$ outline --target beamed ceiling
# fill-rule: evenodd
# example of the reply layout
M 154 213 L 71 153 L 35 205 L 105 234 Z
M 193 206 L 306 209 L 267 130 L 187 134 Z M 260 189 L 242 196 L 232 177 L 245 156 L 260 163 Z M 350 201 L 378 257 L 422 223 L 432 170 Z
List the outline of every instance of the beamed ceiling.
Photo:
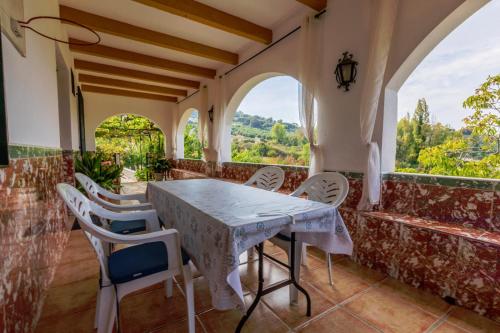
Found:
M 314 10 L 319 11 L 326 6 L 326 0 L 202 0 L 198 1 L 186 0 L 60 0 L 60 16 L 83 24 L 97 31 L 101 37 L 101 44 L 92 46 L 69 46 L 75 58 L 75 69 L 78 73 L 83 91 L 122 96 L 129 96 L 175 102 L 198 89 L 202 80 L 213 79 L 218 69 L 239 64 L 241 52 L 253 45 L 260 45 L 264 47 L 273 42 L 273 31 L 283 21 L 301 11 Z M 68 24 L 67 29 L 71 41 L 91 41 L 91 35 L 83 29 Z

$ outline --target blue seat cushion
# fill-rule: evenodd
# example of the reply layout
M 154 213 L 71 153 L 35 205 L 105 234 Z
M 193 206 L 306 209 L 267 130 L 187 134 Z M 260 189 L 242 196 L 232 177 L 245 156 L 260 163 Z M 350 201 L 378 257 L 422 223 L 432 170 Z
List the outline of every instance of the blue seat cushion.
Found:
M 125 248 L 121 250 L 112 253 L 109 257 L 108 262 L 109 276 L 113 284 L 123 283 L 146 276 L 160 272 L 168 269 L 168 255 L 166 246 L 162 241 L 146 243 Z M 189 262 L 189 256 L 181 249 L 183 266 Z
M 146 229 L 146 222 L 143 218 L 138 220 L 122 221 L 115 220 L 111 222 L 111 230 L 113 233 L 122 234 L 130 234 L 145 231 Z
M 276 236 L 275 234 L 275 237 L 281 240 L 289 242 L 291 241 L 291 238 L 288 236 L 284 234 L 280 233 L 279 232 Z

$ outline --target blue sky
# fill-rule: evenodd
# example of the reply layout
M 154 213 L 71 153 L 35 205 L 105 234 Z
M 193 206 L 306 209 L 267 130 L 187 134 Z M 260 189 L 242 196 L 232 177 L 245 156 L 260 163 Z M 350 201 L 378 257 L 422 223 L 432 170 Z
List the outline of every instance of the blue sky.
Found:
M 471 112 L 462 109 L 462 103 L 488 76 L 500 73 L 500 0 L 492 0 L 468 19 L 444 39 L 418 66 L 403 85 L 398 94 L 398 118 L 402 117 L 408 112 L 412 113 L 419 98 L 426 98 L 432 119 L 459 129 L 462 125 L 462 119 Z M 262 82 L 251 90 L 243 100 L 238 109 L 246 113 L 299 123 L 298 114 L 298 96 L 297 81 L 290 77 L 281 76 L 272 78 Z

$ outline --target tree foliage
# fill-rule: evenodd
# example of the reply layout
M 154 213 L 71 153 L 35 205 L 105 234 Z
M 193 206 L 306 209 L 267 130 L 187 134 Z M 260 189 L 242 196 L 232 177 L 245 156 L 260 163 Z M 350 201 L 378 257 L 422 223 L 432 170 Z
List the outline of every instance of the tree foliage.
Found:
M 191 159 L 201 159 L 203 156 L 202 146 L 199 138 L 198 117 L 198 113 L 194 111 L 188 121 L 184 130 L 184 157 Z
M 493 178 L 500 178 L 500 156 L 499 152 L 500 144 L 500 75 L 488 77 L 486 81 L 469 97 L 463 103 L 464 108 L 472 108 L 474 113 L 463 120 L 466 127 L 456 130 L 438 123 L 430 124 L 428 106 L 424 99 L 419 100 L 413 116 L 407 115 L 398 122 L 397 135 L 396 170 L 402 172 L 415 172 L 454 176 Z
M 124 166 L 134 170 L 141 169 L 147 164 L 147 155 L 158 155 L 163 156 L 165 143 L 164 135 L 156 125 L 147 118 L 130 114 L 110 117 L 96 129 L 95 135 L 97 152 L 102 155 L 105 160 L 113 160 L 116 153 L 120 154 L 120 158 Z
M 309 165 L 309 145 L 301 130 L 297 124 L 282 121 L 243 113 L 242 111 L 238 111 L 235 115 L 231 129 L 232 137 L 231 151 L 233 161 L 241 162 L 256 163 L 298 165 Z

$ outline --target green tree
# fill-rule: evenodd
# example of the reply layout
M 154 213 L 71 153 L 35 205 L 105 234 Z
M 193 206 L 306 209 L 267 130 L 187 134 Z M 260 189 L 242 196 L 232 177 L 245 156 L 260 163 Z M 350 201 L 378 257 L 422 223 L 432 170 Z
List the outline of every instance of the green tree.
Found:
M 286 128 L 284 124 L 280 122 L 276 122 L 273 126 L 271 130 L 271 136 L 277 143 L 284 144 L 286 143 L 287 135 L 287 133 Z
M 489 76 L 485 82 L 480 87 L 476 89 L 474 94 L 466 99 L 463 103 L 463 107 L 475 110 L 472 115 L 464 119 L 465 124 L 471 129 L 473 135 L 482 137 L 485 145 L 484 148 L 487 149 L 493 148 L 498 154 L 500 151 L 500 74 L 493 76 Z
M 184 132 L 184 157 L 194 159 L 202 159 L 202 148 L 201 143 L 198 136 L 198 128 L 197 124 L 190 123 L 186 124 Z

